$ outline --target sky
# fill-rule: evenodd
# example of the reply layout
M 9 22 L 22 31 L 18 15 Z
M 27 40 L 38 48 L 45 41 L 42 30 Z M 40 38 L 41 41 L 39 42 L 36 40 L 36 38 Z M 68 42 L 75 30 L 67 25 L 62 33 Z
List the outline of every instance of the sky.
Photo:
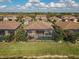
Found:
M 0 0 L 0 12 L 79 12 L 79 0 Z

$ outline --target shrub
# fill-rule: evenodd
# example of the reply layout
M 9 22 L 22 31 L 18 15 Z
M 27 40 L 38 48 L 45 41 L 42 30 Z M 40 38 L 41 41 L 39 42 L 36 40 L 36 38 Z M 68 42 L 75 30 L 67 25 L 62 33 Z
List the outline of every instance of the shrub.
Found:
M 14 37 L 15 37 L 15 41 L 27 41 L 27 36 L 25 31 L 22 26 L 21 28 L 20 26 L 20 28 L 16 30 L 16 33 Z
M 13 40 L 13 38 L 14 40 L 13 35 L 1 35 L 0 38 L 0 42 L 5 41 L 5 42 L 9 42 Z

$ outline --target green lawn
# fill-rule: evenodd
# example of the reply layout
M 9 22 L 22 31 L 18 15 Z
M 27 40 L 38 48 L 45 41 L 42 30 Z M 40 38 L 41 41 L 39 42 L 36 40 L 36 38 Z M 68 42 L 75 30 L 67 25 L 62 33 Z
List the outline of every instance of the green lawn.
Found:
M 5 43 L 7 42 L 0 43 L 0 56 L 32 56 L 37 55 L 35 56 L 40 55 L 50 55 L 48 54 L 55 55 L 79 55 L 79 44 L 77 43 L 78 44 L 64 43 L 58 43 L 51 41 L 45 41 L 43 42 L 19 42 L 15 43 L 11 42 L 12 43 Z

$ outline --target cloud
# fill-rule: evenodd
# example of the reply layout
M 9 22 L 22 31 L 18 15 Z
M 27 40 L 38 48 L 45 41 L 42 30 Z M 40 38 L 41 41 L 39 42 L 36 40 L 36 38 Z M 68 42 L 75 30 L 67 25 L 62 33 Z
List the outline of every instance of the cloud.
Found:
M 0 0 L 0 2 L 11 2 L 13 0 Z
M 39 10 L 44 12 L 49 11 L 68 11 L 73 10 L 74 12 L 74 10 L 78 11 L 79 9 L 79 8 L 76 7 L 79 7 L 79 5 L 76 1 L 75 3 L 75 0 L 61 0 L 58 2 L 54 2 L 46 3 L 42 2 L 39 0 L 28 0 L 28 2 L 27 2 L 23 5 L 18 4 L 20 5 L 17 4 L 16 6 L 12 7 L 10 7 L 10 6 L 6 8 L 6 6 L 4 5 L 0 6 L 0 10 L 1 9 L 7 8 L 4 10 L 8 10 L 12 11 L 10 10 L 14 11 L 18 10 L 16 11 L 23 11 L 23 12 L 28 10 L 28 11 L 32 10 L 30 11 L 35 11 L 39 9 Z M 10 2 L 14 0 L 12 0 L 0 0 L 0 2 Z
M 17 9 L 24 10 L 32 6 L 32 4 L 31 3 L 27 3 L 23 5 L 16 5 Z
M 75 0 L 61 0 L 59 1 L 63 3 L 67 6 L 66 7 L 72 8 L 75 7 L 79 7 L 79 5 L 76 1 L 75 3 Z
M 38 6 L 38 7 L 43 8 L 47 8 L 48 6 L 48 5 L 42 2 L 40 2 Z
M 59 7 L 57 8 L 61 7 L 65 7 L 67 6 L 63 3 L 58 3 L 50 2 L 49 5 L 49 7 L 53 8 L 57 7 L 55 8 Z
M 26 7 L 25 6 L 17 5 L 16 4 L 17 9 L 26 9 Z
M 27 3 L 26 2 L 25 7 L 31 7 L 32 5 L 32 3 Z
M 28 10 L 26 9 L 31 10 L 35 11 L 34 10 L 36 11 L 37 8 L 38 9 L 41 11 L 46 11 L 50 10 L 50 11 L 54 10 L 58 11 L 58 10 L 62 11 L 60 10 L 70 10 L 74 7 L 78 7 L 79 5 L 73 0 L 60 0 L 60 2 L 51 2 L 47 4 L 43 2 L 40 2 L 40 0 L 29 0 L 27 3 L 21 6 L 22 5 L 18 5 L 18 9 L 23 10 Z M 36 6 L 36 9 L 33 8 L 31 7 Z M 29 7 L 30 7 L 30 8 L 29 9 Z
M 7 7 L 6 5 L 2 5 L 1 7 L 0 5 L 0 9 L 3 9 Z
M 40 0 L 29 0 L 29 2 L 33 3 L 40 2 Z

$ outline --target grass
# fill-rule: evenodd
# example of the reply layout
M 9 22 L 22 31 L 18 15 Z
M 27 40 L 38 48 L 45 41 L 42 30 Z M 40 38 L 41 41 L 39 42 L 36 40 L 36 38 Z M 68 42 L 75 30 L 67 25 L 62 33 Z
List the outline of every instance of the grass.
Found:
M 17 43 L 11 42 L 10 43 L 4 42 L 0 43 L 0 56 L 33 56 L 46 55 L 79 55 L 79 43 L 75 44 L 67 43 L 58 43 L 51 41 L 45 41 L 41 42 L 15 42 Z

